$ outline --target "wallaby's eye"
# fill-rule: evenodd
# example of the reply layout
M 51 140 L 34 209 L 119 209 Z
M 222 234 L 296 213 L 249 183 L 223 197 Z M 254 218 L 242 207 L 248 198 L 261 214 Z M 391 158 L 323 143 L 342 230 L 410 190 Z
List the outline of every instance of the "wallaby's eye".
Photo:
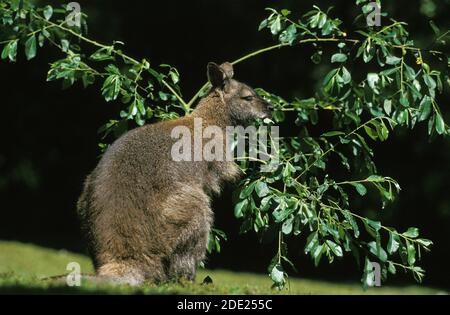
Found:
M 252 96 L 246 96 L 241 98 L 244 100 L 247 101 L 251 101 L 255 98 Z

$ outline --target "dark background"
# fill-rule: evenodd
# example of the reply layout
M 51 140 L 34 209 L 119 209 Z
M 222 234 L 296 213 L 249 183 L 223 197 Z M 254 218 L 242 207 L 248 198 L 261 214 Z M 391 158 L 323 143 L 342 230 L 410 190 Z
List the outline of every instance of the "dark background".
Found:
M 21 54 L 16 65 L 0 61 L 0 239 L 18 240 L 53 247 L 85 252 L 75 212 L 75 204 L 80 192 L 84 177 L 96 166 L 100 152 L 96 144 L 101 140 L 96 129 L 108 119 L 118 117 L 120 104 L 105 103 L 99 92 L 99 85 L 85 89 L 78 87 L 62 90 L 59 82 L 45 82 L 50 62 L 63 56 L 53 48 L 45 47 L 39 50 L 37 58 L 27 62 Z M 266 1 L 260 0 L 122 1 L 80 1 L 83 12 L 88 13 L 89 37 L 105 43 L 120 39 L 126 43 L 125 52 L 137 59 L 145 58 L 153 64 L 168 63 L 177 67 L 181 74 L 183 95 L 188 100 L 206 80 L 205 67 L 208 61 L 230 61 L 252 51 L 275 43 L 267 32 L 257 32 L 258 23 L 266 16 L 265 7 L 288 8 L 298 17 L 317 3 L 323 9 L 334 4 L 333 15 L 342 19 L 351 38 L 352 21 L 358 13 L 352 1 Z M 426 285 L 450 288 L 449 264 L 450 196 L 447 182 L 450 178 L 450 139 L 437 138 L 429 142 L 424 125 L 412 130 L 399 130 L 383 145 L 375 144 L 375 160 L 379 168 L 379 173 L 397 179 L 403 188 L 397 201 L 383 210 L 375 197 L 369 196 L 369 200 L 355 205 L 360 212 L 382 219 L 384 223 L 402 230 L 409 226 L 419 226 L 422 236 L 435 241 L 432 252 L 424 255 L 422 265 L 427 270 Z M 235 69 L 236 77 L 255 87 L 260 87 L 287 98 L 312 96 L 315 87 L 326 70 L 327 64 L 318 67 L 309 60 L 314 51 L 311 46 L 298 46 L 264 54 L 238 65 Z M 222 253 L 211 255 L 207 264 L 208 268 L 222 268 L 263 272 L 275 252 L 275 245 L 268 240 L 262 245 L 254 235 L 239 235 L 239 222 L 232 216 L 231 187 L 220 198 L 215 200 L 216 226 L 228 232 L 229 240 L 223 244 Z M 432 19 L 443 29 L 448 28 L 449 1 L 404 1 L 387 2 L 385 9 L 391 16 L 409 23 L 408 28 L 419 46 L 426 47 L 432 42 L 432 31 L 427 22 Z M 300 272 L 294 276 L 319 278 L 341 281 L 359 281 L 360 273 L 351 257 L 330 266 L 324 260 L 316 270 L 309 258 L 302 255 L 304 240 L 290 240 L 290 256 Z M 447 121 L 450 121 L 448 87 L 446 94 L 438 99 Z M 412 277 L 404 275 L 391 277 L 390 283 L 402 282 L 413 283 Z M 366 69 L 356 69 L 364 75 Z M 390 22 L 382 19 L 383 25 Z

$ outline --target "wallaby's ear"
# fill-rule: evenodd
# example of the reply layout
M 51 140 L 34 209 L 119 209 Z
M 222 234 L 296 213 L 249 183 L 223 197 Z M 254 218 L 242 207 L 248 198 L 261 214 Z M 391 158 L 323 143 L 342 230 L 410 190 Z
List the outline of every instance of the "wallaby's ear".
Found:
M 226 62 L 221 65 L 220 66 L 213 62 L 209 62 L 207 66 L 207 73 L 208 79 L 212 85 L 214 87 L 218 87 L 223 86 L 225 82 L 233 77 L 233 67 L 230 63 Z
M 220 66 L 213 62 L 209 62 L 207 66 L 207 75 L 208 79 L 214 88 L 215 87 L 222 86 L 226 77 L 224 72 L 223 71 L 220 67 Z
M 232 79 L 234 74 L 233 65 L 231 63 L 227 62 L 220 64 L 220 67 L 224 72 L 227 79 Z

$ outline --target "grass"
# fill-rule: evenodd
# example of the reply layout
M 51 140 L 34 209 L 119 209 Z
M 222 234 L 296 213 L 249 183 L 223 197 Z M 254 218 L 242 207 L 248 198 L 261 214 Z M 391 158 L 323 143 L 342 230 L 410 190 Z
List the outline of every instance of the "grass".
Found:
M 45 248 L 34 245 L 7 241 L 0 241 L 0 294 L 11 293 L 51 293 L 74 294 L 435 294 L 440 291 L 434 289 L 420 286 L 393 287 L 385 286 L 378 288 L 372 288 L 364 292 L 359 283 L 351 283 L 347 284 L 292 278 L 290 280 L 290 289 L 281 291 L 271 290 L 271 280 L 265 275 L 217 270 L 199 270 L 196 283 L 186 283 L 178 284 L 172 283 L 160 285 L 148 284 L 137 287 L 125 286 L 99 285 L 83 280 L 81 287 L 69 287 L 60 280 L 40 280 L 45 277 L 66 274 L 66 265 L 71 262 L 79 262 L 82 273 L 93 273 L 93 268 L 90 259 L 85 256 L 64 251 Z M 214 280 L 213 284 L 203 285 L 199 283 L 208 275 Z

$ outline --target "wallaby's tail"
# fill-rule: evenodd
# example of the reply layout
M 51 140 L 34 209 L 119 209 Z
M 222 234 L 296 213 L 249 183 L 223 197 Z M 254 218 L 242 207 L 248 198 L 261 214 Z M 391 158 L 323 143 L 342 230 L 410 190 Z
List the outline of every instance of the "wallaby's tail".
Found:
M 77 275 L 72 274 L 68 274 L 51 276 L 42 278 L 39 280 L 44 281 L 55 281 L 59 282 L 64 283 L 70 286 L 74 286 L 74 283 L 77 281 Z M 112 283 L 113 279 L 109 277 L 101 276 L 93 274 L 86 274 L 83 273 L 79 274 L 80 278 L 78 278 L 80 281 L 85 280 L 95 283 L 99 284 L 103 284 Z

